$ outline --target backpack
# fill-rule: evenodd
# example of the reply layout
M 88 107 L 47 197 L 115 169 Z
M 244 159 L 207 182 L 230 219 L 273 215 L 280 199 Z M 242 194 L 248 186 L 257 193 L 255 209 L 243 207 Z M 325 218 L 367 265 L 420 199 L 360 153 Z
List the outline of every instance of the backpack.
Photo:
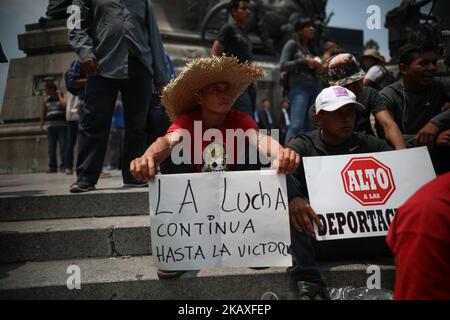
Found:
M 69 73 L 72 72 L 73 74 L 76 69 L 75 68 L 75 64 L 79 63 L 79 61 L 78 60 L 74 60 L 71 64 L 69 68 L 65 73 L 64 76 L 65 84 L 67 91 L 69 91 L 72 95 L 77 96 L 79 95 L 81 89 L 80 88 L 76 88 L 70 85 L 70 80 Z M 78 74 L 74 74 L 74 78 L 77 79 L 81 78 L 81 74 L 79 72 Z
M 376 88 L 377 90 L 381 90 L 385 87 L 397 81 L 397 80 L 393 73 L 385 68 L 383 65 L 381 68 L 383 72 L 383 76 L 378 79 L 375 83 Z

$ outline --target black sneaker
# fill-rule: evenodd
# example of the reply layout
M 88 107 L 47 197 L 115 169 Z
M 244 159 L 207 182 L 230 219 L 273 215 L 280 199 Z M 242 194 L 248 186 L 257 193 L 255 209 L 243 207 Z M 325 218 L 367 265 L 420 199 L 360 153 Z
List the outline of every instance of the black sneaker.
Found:
M 123 186 L 125 188 L 139 188 L 148 187 L 148 182 L 142 181 L 138 181 L 134 182 L 124 183 Z
M 95 190 L 95 185 L 88 184 L 88 183 L 81 182 L 77 182 L 73 184 L 72 184 L 70 188 L 70 192 L 73 193 L 81 193 L 90 191 Z
M 298 282 L 299 294 L 299 299 L 302 300 L 330 300 L 330 296 L 329 294 L 326 286 L 321 286 L 318 284 L 310 282 L 304 281 L 300 281 Z
M 261 300 L 298 300 L 298 294 L 295 292 L 294 292 L 288 291 L 290 292 L 286 292 L 275 294 L 277 293 L 271 292 L 267 292 L 262 295 Z
M 262 295 L 261 300 L 281 300 L 279 296 L 276 294 L 272 292 L 267 292 Z
M 163 279 L 175 279 L 179 277 L 184 273 L 187 271 L 171 271 L 158 269 L 157 274 L 158 278 Z

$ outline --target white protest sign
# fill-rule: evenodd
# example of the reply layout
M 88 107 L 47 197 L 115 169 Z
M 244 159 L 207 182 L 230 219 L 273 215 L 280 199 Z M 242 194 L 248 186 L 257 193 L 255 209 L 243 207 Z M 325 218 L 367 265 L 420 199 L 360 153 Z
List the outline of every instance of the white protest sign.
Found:
M 398 208 L 421 187 L 436 177 L 429 154 L 425 147 L 411 149 L 376 153 L 318 157 L 307 157 L 303 158 L 309 196 L 311 206 L 318 215 L 325 229 L 322 233 L 316 228 L 317 240 L 328 240 L 380 236 L 385 236 L 389 226 Z
M 166 270 L 194 270 L 219 267 L 245 267 L 292 266 L 291 255 L 287 253 L 290 242 L 290 235 L 286 179 L 284 175 L 278 175 L 274 169 L 265 171 L 257 171 L 158 175 L 154 183 L 150 183 L 150 209 L 152 252 L 158 268 Z

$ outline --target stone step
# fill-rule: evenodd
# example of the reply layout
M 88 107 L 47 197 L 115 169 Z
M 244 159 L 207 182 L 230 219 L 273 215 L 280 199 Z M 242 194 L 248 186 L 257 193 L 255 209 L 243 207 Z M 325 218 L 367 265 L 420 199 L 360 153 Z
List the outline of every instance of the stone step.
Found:
M 97 190 L 81 194 L 70 194 L 69 188 L 76 178 L 74 176 L 61 173 L 51 174 L 37 174 L 3 175 L 0 184 L 0 221 L 15 221 L 49 219 L 83 218 L 94 217 L 125 216 L 149 214 L 148 195 L 148 188 L 133 188 L 129 189 L 123 188 L 122 178 L 119 171 L 113 171 L 108 178 L 102 178 L 97 185 Z
M 293 290 L 293 285 L 287 273 L 285 268 L 271 268 L 263 270 L 254 270 L 246 268 L 230 268 L 193 271 L 186 273 L 176 280 L 159 280 L 156 275 L 156 270 L 153 256 L 102 258 L 58 261 L 40 262 L 30 262 L 22 264 L 6 264 L 0 265 L 0 299 L 179 299 L 183 300 L 196 299 L 222 299 L 259 300 L 264 293 L 269 291 L 282 295 Z M 346 286 L 365 287 L 368 276 L 366 272 L 368 265 L 377 263 L 359 262 L 337 263 L 321 265 L 325 277 L 330 287 L 341 287 Z M 382 288 L 392 290 L 394 282 L 394 267 L 390 265 L 380 265 L 381 271 L 381 282 Z M 80 268 L 81 289 L 68 290 L 67 285 L 67 279 L 74 273 L 67 268 L 74 265 Z
M 120 256 L 125 255 L 142 255 L 151 254 L 150 219 L 148 215 L 135 216 L 67 219 L 9 222 L 0 222 L 0 263 L 11 262 L 56 260 L 76 258 Z
M 141 215 L 148 214 L 148 193 L 140 191 L 116 191 L 117 192 L 94 191 L 90 193 L 79 194 L 40 196 L 6 197 L 0 198 L 0 221 L 17 221 L 30 220 L 53 219 L 78 218 Z

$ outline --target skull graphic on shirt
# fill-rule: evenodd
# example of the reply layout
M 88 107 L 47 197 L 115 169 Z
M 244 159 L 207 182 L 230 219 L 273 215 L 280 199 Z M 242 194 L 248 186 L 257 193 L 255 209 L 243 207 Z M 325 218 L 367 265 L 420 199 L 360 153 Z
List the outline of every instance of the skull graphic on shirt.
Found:
M 206 147 L 203 152 L 203 159 L 204 163 L 201 172 L 222 172 L 227 170 L 227 157 L 225 149 L 223 145 L 218 143 L 213 142 Z

